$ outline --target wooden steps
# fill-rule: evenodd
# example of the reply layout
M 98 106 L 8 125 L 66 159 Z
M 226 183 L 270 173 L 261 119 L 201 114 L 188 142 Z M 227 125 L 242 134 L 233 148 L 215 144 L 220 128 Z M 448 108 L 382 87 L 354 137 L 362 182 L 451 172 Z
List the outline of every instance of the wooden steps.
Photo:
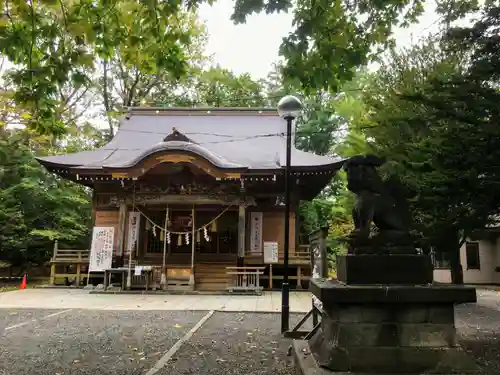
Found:
M 235 265 L 232 263 L 203 263 L 201 264 L 196 264 L 194 273 L 195 277 L 195 282 L 196 290 L 205 291 L 225 291 L 230 281 L 230 277 L 227 273 L 226 267 Z

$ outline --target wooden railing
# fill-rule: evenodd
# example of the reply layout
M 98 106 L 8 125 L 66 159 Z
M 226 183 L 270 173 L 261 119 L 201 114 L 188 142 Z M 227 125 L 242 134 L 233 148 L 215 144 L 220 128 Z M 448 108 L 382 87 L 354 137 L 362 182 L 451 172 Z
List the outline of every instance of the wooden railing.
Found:
M 226 267 L 227 273 L 231 278 L 231 282 L 226 289 L 230 292 L 238 291 L 247 292 L 254 292 L 260 294 L 262 291 L 263 287 L 260 286 L 260 277 L 263 273 L 265 267 L 247 267 Z
M 296 249 L 290 250 L 289 255 L 289 264 L 310 264 L 310 254 L 309 245 L 301 245 Z M 245 256 L 249 258 L 254 258 L 262 257 L 264 253 L 246 252 Z M 284 257 L 284 252 L 281 247 L 278 251 L 278 255 L 279 263 L 283 263 Z
M 299 248 L 289 254 L 290 262 L 291 263 L 310 263 L 310 254 L 309 245 L 300 245 Z
M 55 240 L 53 255 L 50 261 L 51 267 L 50 284 L 54 285 L 56 277 L 67 278 L 74 277 L 77 286 L 80 285 L 81 277 L 82 265 L 89 265 L 89 250 L 61 249 L 58 248 L 58 242 Z M 62 273 L 58 273 L 58 267 L 63 269 Z

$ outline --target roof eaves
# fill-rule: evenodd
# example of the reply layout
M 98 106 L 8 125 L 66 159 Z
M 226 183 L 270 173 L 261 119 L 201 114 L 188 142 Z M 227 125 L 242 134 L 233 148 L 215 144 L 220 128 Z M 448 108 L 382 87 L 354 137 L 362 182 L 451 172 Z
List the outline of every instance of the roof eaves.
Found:
M 279 116 L 275 108 L 263 107 L 256 107 L 252 108 L 246 107 L 199 107 L 195 108 L 177 107 L 172 107 L 168 108 L 162 107 L 127 107 L 128 115 L 126 116 L 137 115 L 160 115 L 165 116 L 172 115 L 176 116 L 181 115 L 202 115 L 206 116 L 213 115 L 253 115 L 257 116 L 262 115 L 271 116 Z

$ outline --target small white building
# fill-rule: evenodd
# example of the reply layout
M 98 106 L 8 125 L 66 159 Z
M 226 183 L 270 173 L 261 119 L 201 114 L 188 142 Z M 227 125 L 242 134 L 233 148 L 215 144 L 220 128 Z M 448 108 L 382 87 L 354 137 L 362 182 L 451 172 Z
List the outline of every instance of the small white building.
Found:
M 460 259 L 463 271 L 464 284 L 478 284 L 489 285 L 500 284 L 500 238 L 494 239 L 469 240 L 460 248 Z M 450 265 L 448 259 L 442 256 L 433 255 L 434 267 L 434 281 L 444 283 L 451 283 L 451 278 Z

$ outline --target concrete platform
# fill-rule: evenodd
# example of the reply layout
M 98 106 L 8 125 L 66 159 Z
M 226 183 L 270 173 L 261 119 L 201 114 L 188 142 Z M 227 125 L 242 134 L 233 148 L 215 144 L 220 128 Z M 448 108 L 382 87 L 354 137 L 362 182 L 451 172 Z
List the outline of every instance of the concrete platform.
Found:
M 102 310 L 195 310 L 204 311 L 209 310 L 239 312 L 281 312 L 281 292 L 264 292 L 261 296 L 233 295 L 189 295 L 155 294 L 90 294 L 88 290 L 78 289 L 41 289 L 37 288 L 0 293 L 0 308 L 32 308 L 55 309 L 79 309 Z M 311 307 L 311 294 L 306 292 L 290 292 L 290 304 L 291 312 L 306 313 Z

